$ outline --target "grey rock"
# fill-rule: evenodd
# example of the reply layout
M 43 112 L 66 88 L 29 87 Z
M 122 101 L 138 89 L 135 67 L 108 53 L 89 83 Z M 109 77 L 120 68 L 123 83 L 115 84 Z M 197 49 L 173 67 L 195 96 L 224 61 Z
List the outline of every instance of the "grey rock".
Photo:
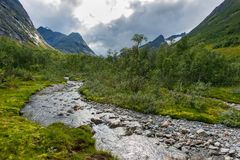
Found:
M 216 142 L 215 141 L 214 146 L 219 147 L 222 145 L 218 142 Z
M 168 125 L 172 124 L 168 121 L 164 121 L 161 125 L 161 127 L 167 128 L 168 127 L 170 126 Z
M 231 150 L 228 148 L 221 148 L 220 151 L 221 154 L 226 154 Z
M 178 149 L 182 149 L 180 148 L 184 145 L 181 143 L 178 143 L 174 144 L 174 147 Z
M 199 153 L 200 154 L 195 154 L 191 156 L 190 160 L 204 160 L 205 158 L 205 156 Z
M 122 125 L 120 120 L 113 120 L 115 121 L 111 121 L 109 125 L 110 128 L 114 128 L 123 127 L 123 123 Z
M 225 155 L 224 160 L 232 160 L 232 158 L 228 156 L 226 156 Z
M 186 134 L 189 133 L 189 130 L 185 128 L 182 128 L 180 129 L 182 134 Z
M 73 110 L 68 110 L 67 113 L 74 114 Z
M 208 136 L 207 132 L 205 130 L 201 129 L 197 130 L 196 133 L 200 136 Z
M 93 118 L 90 120 L 96 125 L 102 124 L 103 122 L 101 119 Z
M 76 111 L 81 110 L 83 108 L 79 105 L 75 105 L 73 108 L 75 112 Z
M 167 138 L 171 138 L 173 136 L 170 134 L 166 134 L 165 137 Z
M 219 148 L 215 146 L 211 145 L 207 148 L 214 150 L 218 150 Z
M 148 137 L 153 137 L 155 135 L 149 130 L 147 130 L 147 132 L 146 130 L 144 134 Z
M 190 150 L 189 151 L 190 147 L 185 146 L 180 149 L 185 153 L 188 154 Z
M 230 149 L 229 151 L 229 155 L 232 156 L 234 156 L 236 152 L 236 150 L 234 149 Z

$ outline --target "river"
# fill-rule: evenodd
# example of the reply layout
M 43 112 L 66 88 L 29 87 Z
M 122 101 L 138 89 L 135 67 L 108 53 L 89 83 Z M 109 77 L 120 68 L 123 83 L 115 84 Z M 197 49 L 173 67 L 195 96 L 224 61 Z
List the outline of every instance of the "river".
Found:
M 96 145 L 97 149 L 109 151 L 120 159 L 125 160 L 184 160 L 191 159 L 196 160 L 209 159 L 217 159 L 236 160 L 240 159 L 240 130 L 226 127 L 222 125 L 212 125 L 199 122 L 194 122 L 182 120 L 174 120 L 168 117 L 157 116 L 151 115 L 147 115 L 109 105 L 100 104 L 85 100 L 83 96 L 79 94 L 79 88 L 84 84 L 81 82 L 69 81 L 65 84 L 53 85 L 44 89 L 31 97 L 29 101 L 21 111 L 24 116 L 33 121 L 45 126 L 58 122 L 62 122 L 70 127 L 78 127 L 82 125 L 90 125 L 95 133 Z

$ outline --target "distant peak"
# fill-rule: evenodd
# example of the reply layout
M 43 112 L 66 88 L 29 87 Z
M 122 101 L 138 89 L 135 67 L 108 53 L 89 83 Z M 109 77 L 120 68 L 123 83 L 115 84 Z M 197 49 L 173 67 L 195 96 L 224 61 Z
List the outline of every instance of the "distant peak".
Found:
M 84 53 L 88 54 L 93 55 L 95 54 L 87 44 L 82 37 L 80 33 L 74 32 L 73 32 L 68 35 L 66 35 L 62 33 L 53 31 L 47 27 L 42 27 L 42 26 L 38 28 L 38 30 L 39 32 L 46 41 L 53 47 L 63 52 L 68 53 Z
M 41 26 L 36 30 L 45 30 L 52 31 L 49 27 L 45 27 Z
M 181 38 L 186 36 L 188 34 L 186 32 L 182 32 L 184 33 L 173 35 L 171 36 L 166 39 L 168 41 L 172 41 L 176 39 L 177 38 Z
M 79 37 L 83 37 L 79 34 L 81 33 L 73 32 L 70 34 L 68 35 L 70 36 Z
M 163 35 L 159 35 L 155 40 L 161 39 L 159 40 L 165 39 Z
M 161 37 L 165 38 L 164 37 L 163 35 L 159 35 L 158 38 L 163 38 Z

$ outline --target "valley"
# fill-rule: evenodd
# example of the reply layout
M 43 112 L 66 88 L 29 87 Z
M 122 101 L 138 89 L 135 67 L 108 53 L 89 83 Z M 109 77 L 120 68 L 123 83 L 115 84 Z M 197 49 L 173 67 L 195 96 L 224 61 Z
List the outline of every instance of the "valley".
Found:
M 74 7 L 80 5 L 80 1 L 64 1 L 42 4 L 41 9 L 44 5 L 53 7 L 51 11 L 57 13 L 46 15 L 44 21 L 55 22 L 51 26 L 54 30 L 59 27 L 61 32 L 56 32 L 46 27 L 40 27 L 36 29 L 30 17 L 19 0 L 0 0 L 0 160 L 13 160 L 17 159 L 38 160 L 144 160 L 240 160 L 240 39 L 239 20 L 240 0 L 225 0 L 208 15 L 201 23 L 188 33 L 183 32 L 176 26 L 180 34 L 175 34 L 166 38 L 167 33 L 157 33 L 154 40 L 149 42 L 143 33 L 135 33 L 129 37 L 129 30 L 120 30 L 122 25 L 131 24 L 130 18 L 139 12 L 134 13 L 128 17 L 123 16 L 119 19 L 114 20 L 111 25 L 96 21 L 99 27 L 89 30 L 75 17 L 69 14 Z M 158 3 L 154 0 L 146 3 L 131 4 L 132 8 L 147 6 Z M 153 24 L 142 23 L 148 30 L 142 31 L 151 36 L 149 27 L 158 22 L 154 20 Z M 98 53 L 93 49 L 107 50 L 106 46 L 112 46 L 106 54 Z M 125 44 L 124 48 L 115 51 L 116 44 L 120 46 L 119 39 Z M 69 19 L 71 27 L 63 27 Z M 139 26 L 134 24 L 127 27 L 136 27 L 135 32 Z M 83 34 L 72 30 L 85 30 Z M 106 40 L 108 33 L 113 36 Z M 193 3 L 192 1 L 187 1 L 182 4 Z M 50 17 L 58 15 L 56 20 Z M 95 18 L 90 14 L 88 18 Z M 37 19 L 43 16 L 38 14 Z M 103 27 L 108 27 L 106 32 Z M 160 27 L 159 32 L 163 32 Z
M 212 158 L 213 159 L 219 159 L 223 158 L 228 159 L 240 157 L 240 144 L 238 140 L 240 137 L 240 130 L 228 128 L 221 125 L 212 125 L 203 123 L 180 120 L 174 120 L 169 117 L 165 117 L 142 114 L 125 109 L 118 108 L 111 105 L 104 105 L 93 102 L 86 101 L 83 96 L 78 93 L 79 89 L 82 85 L 82 82 L 67 81 L 66 85 L 54 85 L 45 89 L 30 98 L 29 102 L 21 112 L 24 116 L 35 122 L 42 124 L 43 126 L 47 126 L 57 122 L 61 122 L 72 127 L 78 127 L 82 125 L 91 125 L 95 134 L 94 137 L 96 140 L 96 147 L 101 150 L 105 150 L 109 151 L 121 159 L 131 160 L 146 159 L 173 159 L 184 160 L 197 158 L 202 159 Z

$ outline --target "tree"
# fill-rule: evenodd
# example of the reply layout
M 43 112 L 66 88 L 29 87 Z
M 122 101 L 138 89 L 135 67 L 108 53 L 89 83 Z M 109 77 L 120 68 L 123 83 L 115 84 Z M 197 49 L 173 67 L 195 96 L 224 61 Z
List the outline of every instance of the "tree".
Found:
M 143 41 L 147 41 L 147 38 L 142 34 L 135 34 L 132 38 L 131 40 L 134 42 L 135 42 L 137 48 L 139 48 L 139 47 Z

